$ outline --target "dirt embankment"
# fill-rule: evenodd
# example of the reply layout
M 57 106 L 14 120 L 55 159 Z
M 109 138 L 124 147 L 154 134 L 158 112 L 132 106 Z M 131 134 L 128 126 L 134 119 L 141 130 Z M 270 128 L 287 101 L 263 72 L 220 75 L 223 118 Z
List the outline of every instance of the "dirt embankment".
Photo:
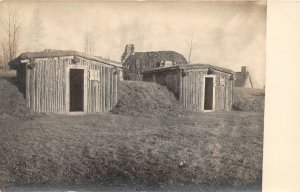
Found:
M 233 110 L 240 111 L 260 111 L 260 112 L 264 111 L 265 92 L 261 89 L 257 89 L 245 88 L 235 87 L 234 90 L 234 102 L 232 108 Z
M 130 116 L 177 116 L 182 113 L 183 113 L 184 109 L 182 105 L 178 101 L 175 97 L 173 93 L 169 91 L 166 87 L 152 82 L 125 81 L 120 83 L 119 96 L 119 100 L 116 106 L 112 111 L 112 113 Z
M 0 118 L 6 117 L 8 116 L 12 116 L 20 118 L 30 118 L 37 114 L 35 114 L 26 106 L 26 102 L 24 96 L 19 92 L 17 87 L 15 84 L 15 78 L 13 77 L 0 77 Z
M 187 112 L 184 108 L 178 101 L 175 97 L 174 94 L 165 87 L 155 83 L 149 82 L 125 81 L 121 82 L 119 92 L 119 100 L 117 105 L 112 111 L 112 113 L 117 114 L 132 116 L 177 116 L 181 114 L 187 114 Z M 234 90 L 234 101 L 232 109 L 238 111 L 257 111 L 261 112 L 264 111 L 264 103 L 265 95 L 264 91 L 260 89 L 255 89 L 243 88 L 235 87 Z

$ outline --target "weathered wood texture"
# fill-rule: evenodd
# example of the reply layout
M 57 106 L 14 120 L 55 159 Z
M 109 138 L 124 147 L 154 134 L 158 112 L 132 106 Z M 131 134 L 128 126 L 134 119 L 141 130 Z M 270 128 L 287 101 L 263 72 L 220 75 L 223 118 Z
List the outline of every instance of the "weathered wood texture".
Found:
M 186 108 L 191 111 L 203 111 L 203 105 L 204 93 L 203 89 L 204 83 L 204 76 L 207 75 L 208 70 L 191 69 L 184 72 L 178 69 L 174 69 L 172 70 L 158 71 L 151 73 L 143 73 L 143 81 L 153 81 L 165 86 L 174 93 L 174 94 L 184 106 Z M 227 111 L 231 110 L 232 103 L 233 85 L 233 81 L 229 80 L 230 74 L 214 71 L 215 79 L 214 86 L 215 84 L 215 111 Z M 219 78 L 224 79 L 224 84 L 222 85 Z
M 232 102 L 233 82 L 234 81 L 230 80 L 229 81 L 230 75 L 222 73 L 217 73 L 216 71 L 215 93 L 215 100 L 216 104 L 215 105 L 216 111 L 224 110 L 229 111 L 227 110 L 231 110 Z M 224 83 L 226 83 L 222 86 L 220 85 L 219 80 L 221 78 L 225 80 Z
M 66 101 L 67 87 L 66 89 L 68 79 L 67 78 L 66 73 L 67 68 L 73 65 L 73 56 L 67 57 L 56 57 L 36 59 L 34 62 L 35 66 L 31 70 L 28 66 L 18 70 L 18 77 L 20 74 L 20 82 L 25 82 L 26 88 L 25 93 L 28 106 L 34 111 L 39 112 L 58 114 L 67 114 L 69 111 Z M 75 65 L 84 66 L 87 74 L 86 83 L 87 87 L 83 87 L 87 92 L 87 96 L 86 100 L 87 108 L 86 113 L 93 113 L 110 111 L 117 103 L 117 97 L 118 75 L 116 67 L 84 58 L 80 58 L 80 62 Z M 89 80 L 89 70 L 96 70 L 100 77 L 100 81 L 93 80 Z M 24 74 L 26 74 L 24 79 Z
M 170 71 L 164 71 L 156 73 L 148 73 L 143 75 L 143 81 L 154 82 L 156 82 L 167 87 L 170 91 L 172 91 L 177 99 L 179 99 L 180 83 L 180 74 L 179 76 L 180 71 L 178 70 L 174 70 Z

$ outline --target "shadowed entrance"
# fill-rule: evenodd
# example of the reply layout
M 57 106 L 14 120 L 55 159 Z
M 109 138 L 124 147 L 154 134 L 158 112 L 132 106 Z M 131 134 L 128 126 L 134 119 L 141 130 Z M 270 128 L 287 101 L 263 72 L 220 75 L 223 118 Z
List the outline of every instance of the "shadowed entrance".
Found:
M 84 111 L 84 105 L 83 107 L 84 101 L 84 70 L 82 69 L 70 69 L 70 112 L 83 111 Z
M 205 93 L 204 100 L 204 110 L 213 110 L 213 85 L 214 87 L 213 78 L 211 77 L 205 77 L 205 91 L 204 95 Z

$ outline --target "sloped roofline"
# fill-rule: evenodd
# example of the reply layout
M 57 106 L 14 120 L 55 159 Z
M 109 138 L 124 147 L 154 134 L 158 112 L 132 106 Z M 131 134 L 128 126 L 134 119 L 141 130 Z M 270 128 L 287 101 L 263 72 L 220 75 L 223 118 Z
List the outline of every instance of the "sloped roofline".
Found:
M 9 64 L 14 70 L 18 64 L 19 66 L 21 60 L 37 58 L 41 58 L 58 57 L 72 56 L 76 56 L 92 60 L 107 64 L 112 66 L 121 67 L 122 67 L 121 63 L 103 58 L 102 57 L 94 56 L 84 53 L 72 50 L 49 50 L 51 51 L 43 50 L 45 51 L 37 52 L 26 52 L 21 54 L 16 58 L 13 60 L 9 62 Z
M 167 70 L 180 69 L 209 69 L 209 68 L 222 72 L 235 75 L 235 72 L 229 69 L 221 67 L 215 66 L 208 64 L 186 64 L 184 65 L 176 65 L 168 67 L 160 67 L 147 70 L 143 71 L 142 74 L 145 73 L 149 73 L 163 71 Z

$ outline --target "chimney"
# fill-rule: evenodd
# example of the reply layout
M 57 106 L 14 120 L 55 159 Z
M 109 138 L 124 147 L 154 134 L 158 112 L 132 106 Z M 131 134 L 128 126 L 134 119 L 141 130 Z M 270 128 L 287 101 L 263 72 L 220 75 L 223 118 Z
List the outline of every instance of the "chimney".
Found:
M 241 69 L 241 73 L 243 74 L 247 74 L 248 72 L 248 66 L 242 66 Z
M 130 55 L 134 54 L 134 44 L 127 44 L 125 48 L 124 52 L 121 57 L 121 63 L 123 63 Z

